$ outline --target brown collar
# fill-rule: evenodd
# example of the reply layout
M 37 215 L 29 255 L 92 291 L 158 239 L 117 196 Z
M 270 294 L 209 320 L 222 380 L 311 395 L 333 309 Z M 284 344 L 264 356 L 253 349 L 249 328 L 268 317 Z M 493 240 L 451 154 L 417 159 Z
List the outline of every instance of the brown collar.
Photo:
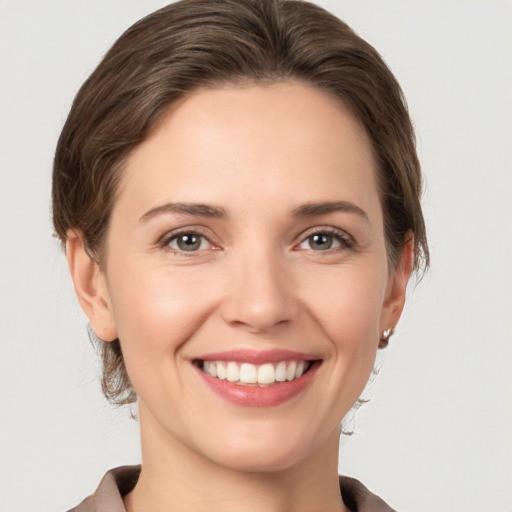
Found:
M 106 473 L 94 494 L 85 499 L 82 503 L 68 512 L 126 512 L 122 498 L 133 489 L 139 477 L 141 468 L 140 466 L 122 466 L 111 470 Z M 395 512 L 382 499 L 372 493 L 360 482 L 356 479 L 344 476 L 339 477 L 341 495 L 344 503 L 352 512 Z

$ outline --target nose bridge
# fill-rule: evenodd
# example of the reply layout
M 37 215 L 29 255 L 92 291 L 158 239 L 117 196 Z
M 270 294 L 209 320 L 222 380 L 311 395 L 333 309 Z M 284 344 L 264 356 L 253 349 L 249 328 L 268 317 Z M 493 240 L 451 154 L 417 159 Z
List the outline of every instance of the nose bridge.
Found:
M 260 244 L 257 248 L 252 244 L 233 254 L 229 266 L 228 275 L 227 292 L 224 298 L 222 310 L 224 318 L 228 323 L 244 326 L 252 332 L 264 332 L 279 324 L 283 324 L 292 320 L 297 313 L 298 305 L 293 293 L 292 278 L 291 273 L 284 256 L 270 246 Z

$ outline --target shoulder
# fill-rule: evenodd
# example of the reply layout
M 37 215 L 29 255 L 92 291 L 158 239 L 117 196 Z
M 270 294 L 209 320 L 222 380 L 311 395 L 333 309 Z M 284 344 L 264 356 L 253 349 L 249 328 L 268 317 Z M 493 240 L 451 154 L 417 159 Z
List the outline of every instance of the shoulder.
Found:
M 352 512 L 395 512 L 395 510 L 390 507 L 379 497 L 370 491 L 357 479 L 345 476 L 340 476 L 339 479 L 341 495 L 344 503 Z
M 77 506 L 66 512 L 126 512 L 122 497 L 133 489 L 140 475 L 140 466 L 122 466 L 108 471 L 103 478 L 95 492 L 84 500 Z M 341 495 L 344 503 L 352 512 L 396 512 L 387 505 L 381 498 L 371 492 L 359 480 L 345 476 L 339 476 L 339 482 Z
M 77 506 L 67 512 L 126 512 L 123 501 L 123 496 L 132 490 L 138 480 L 140 473 L 140 466 L 123 466 L 109 470 L 105 475 L 94 493 L 86 498 Z

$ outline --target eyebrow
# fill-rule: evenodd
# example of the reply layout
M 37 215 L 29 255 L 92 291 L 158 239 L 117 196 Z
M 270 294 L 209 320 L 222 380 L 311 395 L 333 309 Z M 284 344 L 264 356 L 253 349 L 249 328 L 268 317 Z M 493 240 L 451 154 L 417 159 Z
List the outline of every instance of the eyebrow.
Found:
M 307 217 L 327 214 L 335 212 L 343 212 L 352 213 L 360 216 L 369 223 L 369 217 L 365 211 L 354 203 L 347 201 L 329 201 L 327 202 L 311 202 L 301 205 L 293 210 L 292 215 L 295 217 Z
M 148 211 L 140 218 L 139 222 L 145 222 L 161 214 L 168 213 L 175 213 L 216 218 L 221 218 L 226 217 L 226 211 L 222 208 L 204 204 L 186 203 L 166 203 L 166 204 L 153 208 Z
M 145 222 L 161 214 L 170 213 L 184 214 L 194 216 L 202 216 L 212 218 L 224 218 L 228 216 L 223 208 L 205 204 L 197 203 L 174 203 L 170 202 L 153 208 L 143 214 L 139 221 Z M 325 202 L 309 202 L 299 206 L 292 211 L 292 217 L 309 217 L 329 214 L 335 212 L 344 212 L 356 214 L 360 216 L 368 222 L 370 221 L 365 211 L 353 203 L 348 201 L 329 201 Z

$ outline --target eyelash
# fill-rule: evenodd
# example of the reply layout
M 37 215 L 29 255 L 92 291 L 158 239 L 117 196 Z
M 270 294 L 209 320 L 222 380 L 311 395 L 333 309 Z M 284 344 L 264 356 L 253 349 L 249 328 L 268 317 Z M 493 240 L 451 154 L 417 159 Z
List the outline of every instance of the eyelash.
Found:
M 162 237 L 158 243 L 158 246 L 161 248 L 169 251 L 176 255 L 189 257 L 194 255 L 202 251 L 192 251 L 188 252 L 170 247 L 170 243 L 174 240 L 177 240 L 180 236 L 187 235 L 194 236 L 202 238 L 208 242 L 212 246 L 214 245 L 209 239 L 207 235 L 199 229 L 195 228 L 190 228 L 168 233 Z
M 308 249 L 314 252 L 322 253 L 327 253 L 331 254 L 337 252 L 343 251 L 349 249 L 354 249 L 355 245 L 354 239 L 349 235 L 345 232 L 339 229 L 331 227 L 324 227 L 320 228 L 316 228 L 302 235 L 301 242 L 297 245 L 299 246 L 306 242 L 309 239 L 316 235 L 325 235 L 330 236 L 340 243 L 340 247 L 332 248 L 322 251 L 315 251 L 312 249 Z
M 310 251 L 315 252 L 333 253 L 355 248 L 355 242 L 353 238 L 345 232 L 339 229 L 331 227 L 314 228 L 314 229 L 301 235 L 301 241 L 294 247 L 299 247 L 309 239 L 316 235 L 324 235 L 331 236 L 340 243 L 340 247 L 330 248 L 323 251 L 316 251 L 309 249 Z M 158 243 L 158 246 L 171 252 L 176 255 L 189 257 L 203 251 L 192 251 L 188 252 L 170 247 L 170 243 L 181 236 L 186 235 L 200 237 L 207 241 L 210 246 L 215 246 L 204 232 L 196 228 L 191 228 L 169 233 L 162 237 Z

